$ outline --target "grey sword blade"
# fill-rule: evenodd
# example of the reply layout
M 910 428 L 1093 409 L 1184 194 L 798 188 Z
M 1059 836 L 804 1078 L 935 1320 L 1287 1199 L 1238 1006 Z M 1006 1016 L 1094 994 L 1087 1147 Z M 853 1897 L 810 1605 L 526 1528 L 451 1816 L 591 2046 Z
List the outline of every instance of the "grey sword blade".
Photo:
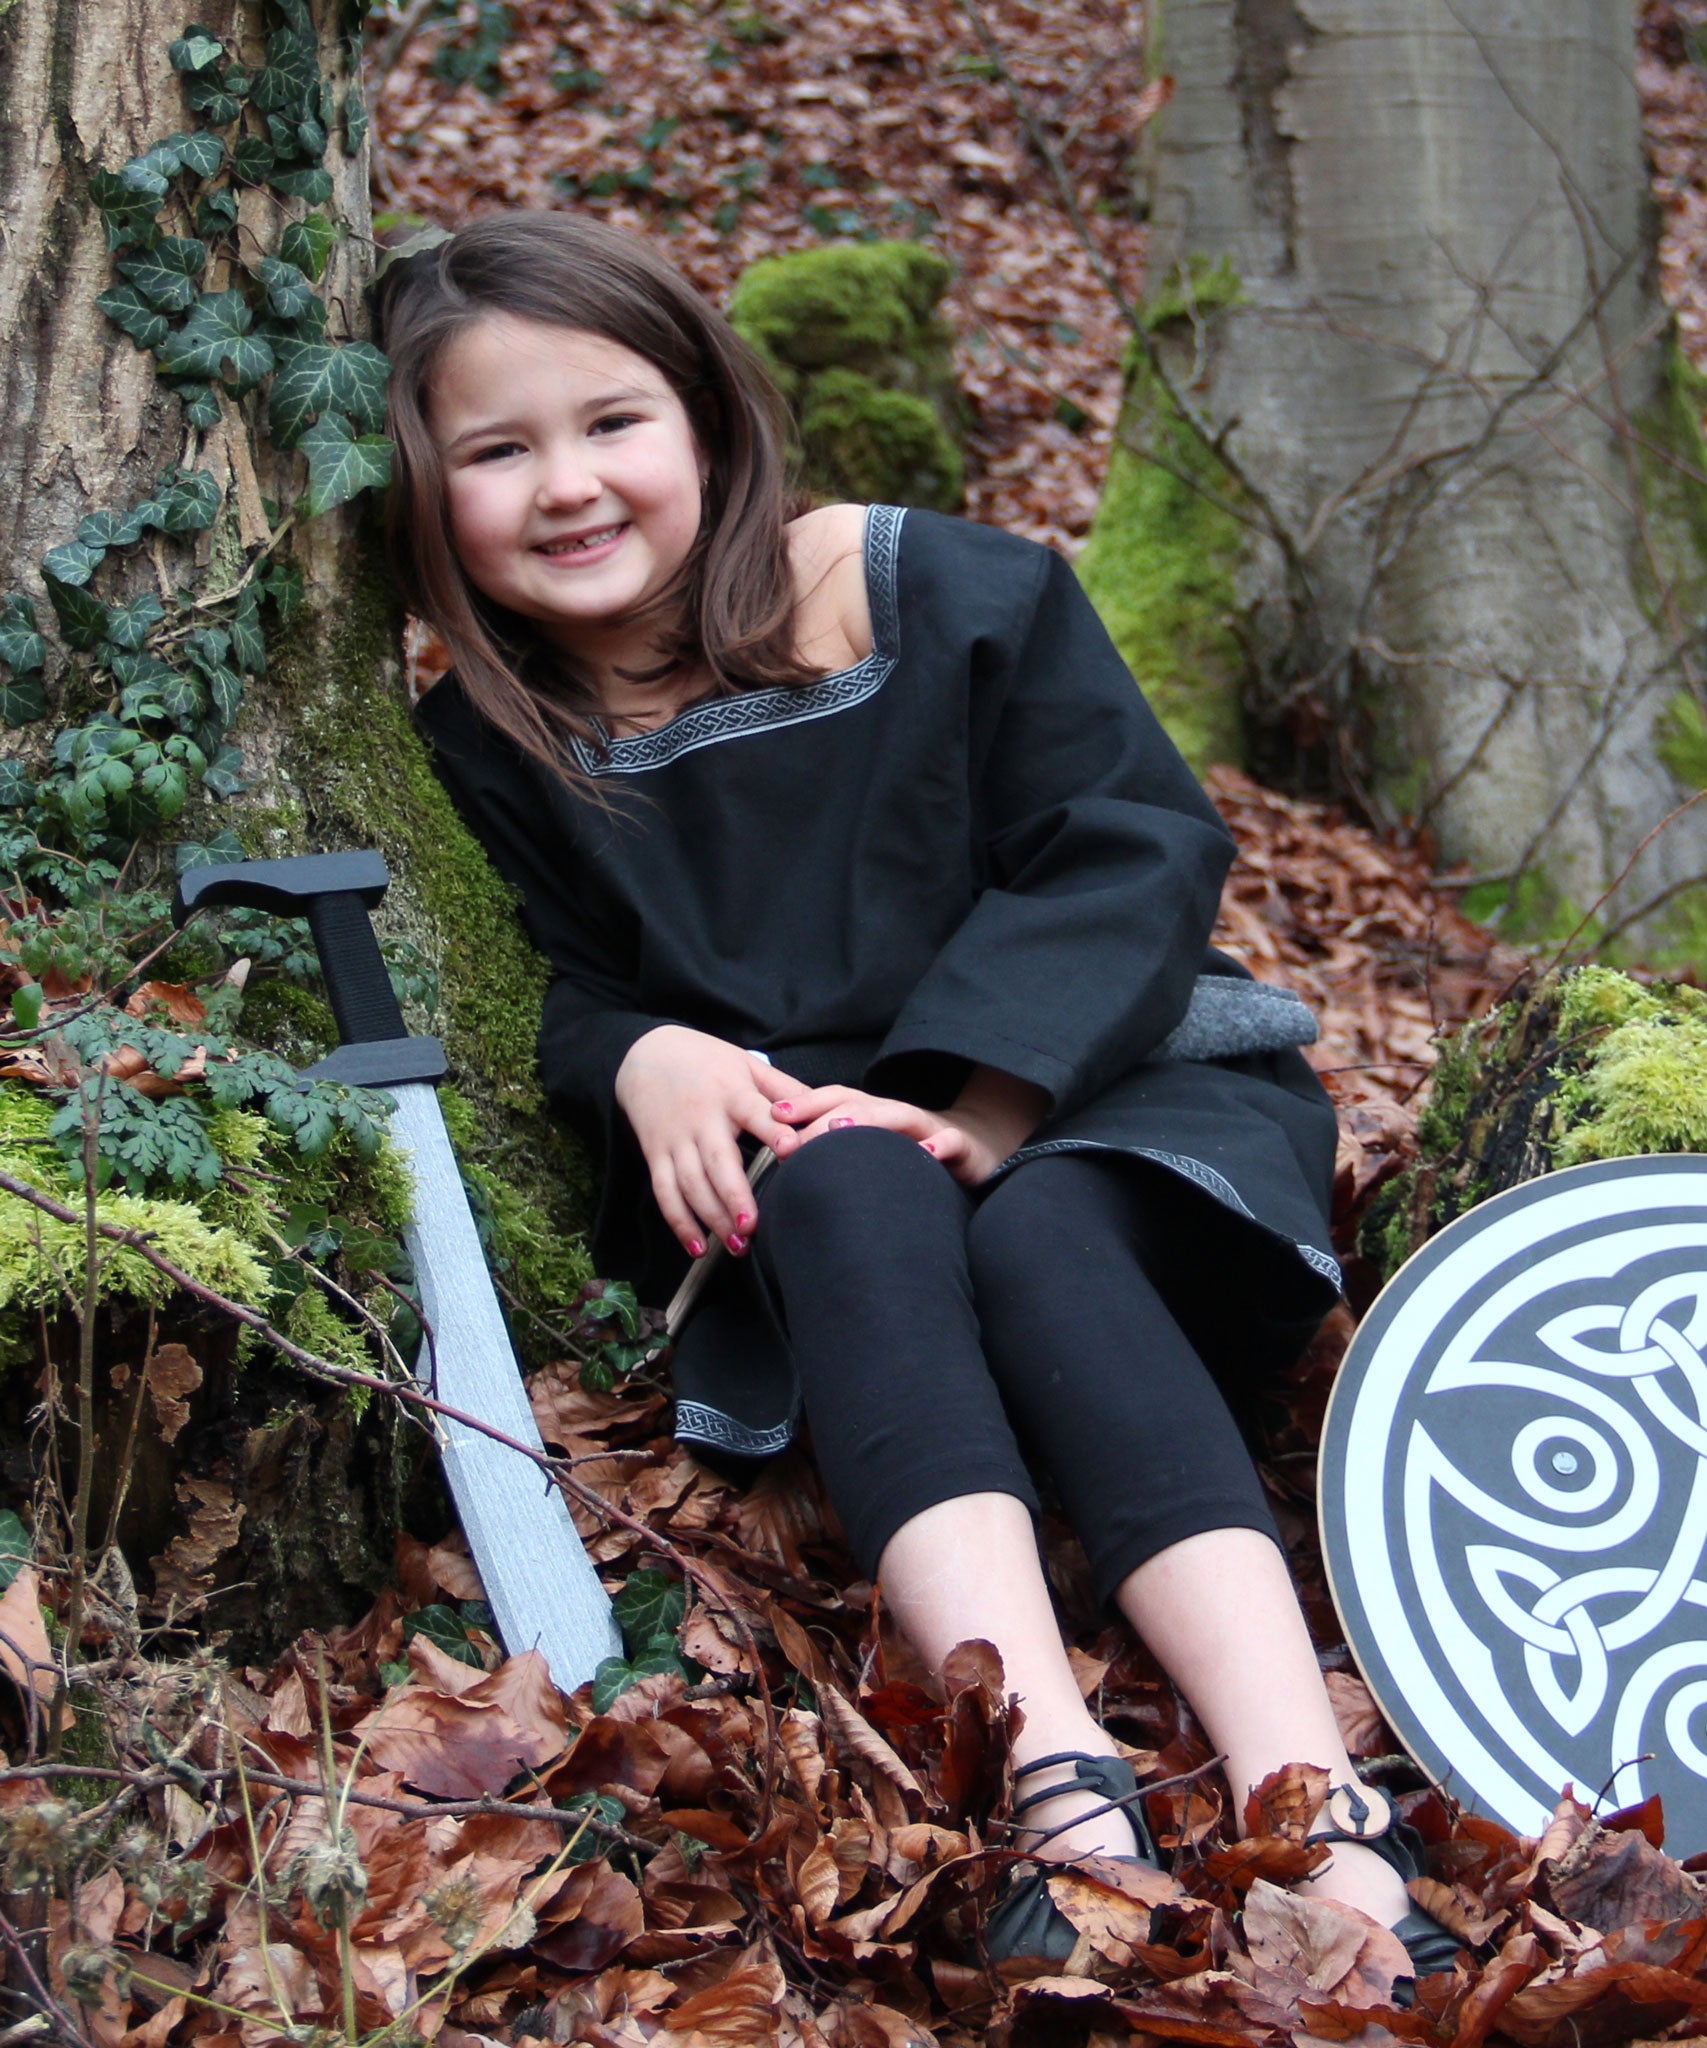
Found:
M 454 1502 L 506 1650 L 513 1655 L 537 1647 L 545 1656 L 555 1683 L 566 1693 L 591 1678 L 602 1659 L 622 1654 L 622 1643 L 609 1602 L 555 1483 L 531 1460 L 464 1424 L 436 1415 L 444 1465 Z M 543 1449 L 433 1087 L 417 1083 L 389 1086 L 397 1105 L 391 1133 L 411 1156 L 416 1196 L 405 1242 L 418 1276 L 425 1318 L 432 1335 L 431 1363 L 424 1344 L 420 1369 L 433 1372 L 435 1398 L 481 1419 L 521 1444 Z

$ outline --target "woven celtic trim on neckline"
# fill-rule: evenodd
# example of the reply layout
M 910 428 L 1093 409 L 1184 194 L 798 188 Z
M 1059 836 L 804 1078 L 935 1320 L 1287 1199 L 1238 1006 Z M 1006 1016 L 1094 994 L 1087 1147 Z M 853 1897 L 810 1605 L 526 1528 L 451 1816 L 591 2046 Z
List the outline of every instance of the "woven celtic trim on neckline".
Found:
M 804 686 L 753 691 L 710 701 L 682 713 L 654 732 L 611 740 L 594 720 L 606 745 L 601 752 L 577 737 L 570 743 L 578 764 L 586 773 L 598 775 L 639 773 L 658 768 L 700 748 L 755 733 L 808 722 L 855 706 L 880 689 L 896 665 L 899 651 L 898 560 L 904 508 L 873 505 L 867 511 L 864 540 L 866 574 L 872 614 L 873 646 L 871 654 L 854 666 Z

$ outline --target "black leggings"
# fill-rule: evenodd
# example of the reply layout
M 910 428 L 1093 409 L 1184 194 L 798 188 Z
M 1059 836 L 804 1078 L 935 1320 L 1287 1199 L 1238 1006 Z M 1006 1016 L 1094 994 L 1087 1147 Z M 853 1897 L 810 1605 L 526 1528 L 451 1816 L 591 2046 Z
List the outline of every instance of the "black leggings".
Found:
M 824 1134 L 776 1169 L 764 1184 L 753 1256 L 789 1334 L 818 1463 L 857 1558 L 870 1574 L 893 1533 L 928 1506 L 976 1491 L 1005 1492 L 1039 1509 L 1025 1454 L 1046 1472 L 1089 1557 L 1099 1598 L 1107 1599 L 1131 1570 L 1168 1545 L 1202 1531 L 1241 1526 L 1278 1538 L 1259 1480 L 1215 1373 L 1238 1381 L 1289 1361 L 1327 1305 L 1325 1289 L 1289 1250 L 1162 1169 L 1123 1156 L 1083 1152 L 1045 1155 L 1016 1167 L 985 1194 L 971 1195 L 911 1139 L 868 1127 Z

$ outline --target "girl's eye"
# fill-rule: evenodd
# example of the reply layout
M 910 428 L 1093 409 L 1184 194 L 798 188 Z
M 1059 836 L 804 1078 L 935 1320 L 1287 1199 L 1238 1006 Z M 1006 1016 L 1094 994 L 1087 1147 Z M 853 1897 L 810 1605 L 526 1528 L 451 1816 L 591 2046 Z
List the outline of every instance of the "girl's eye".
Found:
M 613 414 L 600 417 L 594 424 L 592 431 L 596 433 L 606 433 L 619 431 L 638 422 L 638 415 Z
M 470 459 L 475 463 L 483 463 L 519 452 L 519 444 L 513 443 L 494 444 L 477 450 Z

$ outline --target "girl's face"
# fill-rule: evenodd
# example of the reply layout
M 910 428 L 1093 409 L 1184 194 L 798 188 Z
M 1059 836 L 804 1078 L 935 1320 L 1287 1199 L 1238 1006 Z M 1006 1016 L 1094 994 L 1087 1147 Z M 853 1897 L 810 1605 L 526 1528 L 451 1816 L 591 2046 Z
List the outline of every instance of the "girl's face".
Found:
M 468 578 L 486 597 L 534 622 L 547 640 L 599 668 L 616 665 L 647 653 L 635 615 L 677 572 L 699 534 L 704 463 L 685 410 L 660 370 L 620 344 L 589 332 L 497 313 L 483 316 L 448 346 L 432 379 L 427 419 L 443 462 L 451 539 Z

